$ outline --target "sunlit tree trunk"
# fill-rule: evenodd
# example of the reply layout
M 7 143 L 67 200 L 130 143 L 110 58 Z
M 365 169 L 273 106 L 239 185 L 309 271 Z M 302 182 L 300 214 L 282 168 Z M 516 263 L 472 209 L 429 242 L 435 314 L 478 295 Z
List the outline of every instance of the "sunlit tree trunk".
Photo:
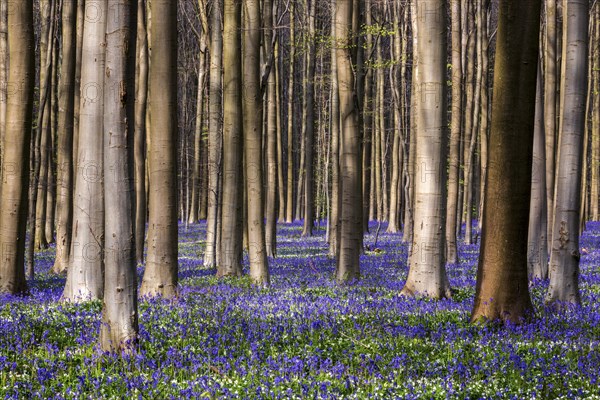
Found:
M 105 71 L 105 54 L 104 49 L 108 0 L 91 1 L 87 0 L 86 4 L 98 10 L 97 18 L 86 18 L 84 24 L 81 75 L 81 103 L 80 107 L 78 159 L 76 174 L 76 184 L 74 199 L 71 253 L 65 288 L 62 296 L 63 300 L 76 301 L 103 298 L 103 271 L 104 267 L 102 251 L 104 244 L 104 186 L 103 163 L 103 117 L 104 113 L 103 86 Z
M 558 130 L 557 125 L 557 102 L 558 80 L 558 48 L 557 7 L 559 0 L 545 0 L 546 12 L 546 31 L 544 83 L 544 109 L 546 157 L 546 184 L 547 196 L 548 248 L 551 249 L 552 243 L 551 244 L 553 221 L 555 176 L 556 139 Z
M 415 212 L 411 250 L 409 256 L 409 274 L 402 293 L 411 296 L 416 295 L 437 298 L 450 297 L 450 287 L 445 268 L 445 233 L 446 179 L 446 82 L 446 34 L 445 19 L 446 11 L 445 2 L 441 0 L 431 0 L 418 3 L 416 12 L 418 43 L 417 47 L 419 72 L 416 87 L 419 92 L 418 101 L 415 111 L 417 120 L 415 168 Z
M 484 320 L 506 320 L 518 322 L 533 310 L 528 289 L 527 264 L 527 242 L 528 228 L 526 222 L 529 216 L 535 104 L 535 92 L 538 56 L 541 1 L 501 0 L 499 7 L 499 21 L 495 62 L 494 95 L 492 102 L 492 121 L 489 146 L 489 160 L 483 219 L 481 251 L 478 269 L 475 302 L 471 317 L 473 321 Z
M 263 119 L 263 103 L 261 89 L 260 59 L 261 15 L 259 0 L 244 0 L 243 56 L 244 60 L 243 65 L 242 105 L 243 115 L 243 144 L 246 160 L 245 166 L 246 170 L 247 206 L 248 245 L 250 265 L 250 276 L 254 283 L 261 286 L 268 285 L 269 281 L 269 275 L 266 249 L 263 204 L 263 181 L 262 166 L 263 162 L 262 141 Z M 268 145 L 273 152 L 274 142 L 270 139 Z
M 589 39 L 592 45 L 593 64 L 591 80 L 592 84 L 591 89 L 592 97 L 591 120 L 592 118 L 591 129 L 591 153 L 592 160 L 591 167 L 590 212 L 590 216 L 592 220 L 596 221 L 600 219 L 600 3 L 596 2 L 594 18 L 595 22 L 594 31 L 594 37 Z
M 552 234 L 552 245 L 550 261 L 550 284 L 546 299 L 546 303 L 565 303 L 580 304 L 581 300 L 578 286 L 580 253 L 579 248 L 579 222 L 583 157 L 583 135 L 585 123 L 585 110 L 587 87 L 588 0 L 566 0 L 565 4 L 564 41 L 566 59 L 563 73 L 564 85 L 561 95 L 562 110 L 559 143 L 559 153 L 557 173 L 557 183 L 554 207 L 555 207 Z
M 221 188 L 221 178 L 222 139 L 221 132 L 222 124 L 221 120 L 222 112 L 222 72 L 223 38 L 221 29 L 222 17 L 222 0 L 214 0 L 212 6 L 210 21 L 210 56 L 209 79 L 209 122 L 208 145 L 208 205 L 206 249 L 204 259 L 204 265 L 208 267 L 215 267 L 217 263 L 218 242 L 220 214 Z
M 266 251 L 268 257 L 274 257 L 276 253 L 276 233 L 277 211 L 278 175 L 277 150 L 278 133 L 277 118 L 277 109 L 276 104 L 277 100 L 276 79 L 275 69 L 274 68 L 269 71 L 266 101 L 266 146 L 267 160 L 266 164 L 267 174 L 266 219 L 265 233 Z M 275 52 L 276 43 L 272 43 L 273 39 L 273 3 L 269 0 L 265 0 L 263 7 L 264 11 L 265 43 L 266 53 Z M 274 58 L 273 63 L 277 62 Z
M 171 298 L 177 295 L 178 269 L 178 246 L 177 201 L 176 197 L 178 128 L 177 123 L 177 4 L 169 0 L 152 0 L 150 5 L 153 18 L 150 28 L 151 39 L 150 43 L 149 104 L 151 124 L 149 154 L 149 190 L 148 252 L 145 271 L 140 291 L 141 296 L 156 295 Z
M 450 127 L 451 126 L 449 149 L 448 190 L 448 196 L 446 218 L 446 257 L 448 263 L 453 264 L 458 263 L 457 250 L 457 237 L 456 233 L 457 227 L 457 209 L 459 182 L 459 167 L 460 135 L 462 123 L 462 56 L 461 52 L 462 48 L 461 41 L 461 6 L 462 0 L 451 0 L 451 28 L 452 62 L 451 76 L 452 82 L 451 115 Z
M 224 0 L 223 50 L 223 63 L 224 71 L 223 94 L 223 189 L 220 258 L 217 276 L 238 276 L 242 274 L 241 258 L 242 254 L 243 214 L 242 206 L 243 188 L 242 163 L 243 154 L 242 105 L 242 87 L 241 48 L 241 2 L 237 0 Z
M 32 123 L 32 112 L 34 100 L 35 69 L 33 19 L 33 2 L 23 2 L 19 0 L 8 0 L 7 7 L 12 11 L 8 13 L 8 43 L 10 63 L 7 88 L 6 132 L 3 141 L 4 156 L 0 203 L 0 240 L 2 244 L 0 262 L 0 292 L 14 294 L 27 292 L 27 286 L 24 273 L 25 243 L 29 180 L 28 172 Z
M 133 179 L 133 142 L 132 127 L 127 124 L 128 116 L 131 112 L 134 98 L 128 94 L 135 88 L 135 69 L 131 62 L 136 60 L 135 48 L 136 32 L 135 28 L 137 0 L 108 0 L 109 10 L 119 10 L 107 19 L 106 34 L 106 77 L 104 83 L 104 174 L 106 178 L 105 193 L 105 279 L 102 318 L 99 341 L 103 351 L 129 351 L 135 346 L 138 332 L 137 283 L 135 256 L 134 213 L 135 209 Z
M 354 91 L 355 85 L 349 44 L 353 36 L 352 23 L 353 8 L 351 0 L 338 0 L 334 2 L 335 16 L 335 34 L 337 66 L 337 75 L 339 87 L 340 121 L 342 149 L 340 166 L 341 190 L 340 231 L 339 252 L 336 271 L 336 280 L 341 283 L 357 279 L 360 275 L 359 258 L 362 248 L 362 195 L 360 133 Z
M 306 117 L 303 122 L 303 126 L 305 143 L 304 200 L 304 213 L 303 236 L 312 236 L 315 216 L 314 182 L 315 178 L 314 165 L 314 98 L 316 55 L 315 43 L 317 39 L 316 37 L 315 24 L 317 2 L 312 0 L 308 20 L 308 51 L 306 55 L 306 71 L 305 113 Z
M 135 113 L 134 147 L 133 145 L 134 159 L 135 216 L 134 231 L 135 238 L 136 258 L 137 263 L 142 263 L 144 258 L 144 245 L 146 229 L 147 213 L 147 203 L 145 179 L 146 171 L 146 121 L 148 86 L 148 46 L 146 26 L 146 4 L 145 0 L 138 0 L 137 11 L 136 44 L 137 61 L 136 66 L 137 72 L 136 74 Z
M 71 235 L 73 212 L 73 173 L 72 150 L 74 114 L 74 99 L 76 48 L 76 17 L 77 1 L 63 2 L 62 13 L 62 60 L 59 96 L 58 145 L 58 202 L 57 209 L 58 213 L 57 226 L 56 257 L 53 269 L 55 273 L 65 272 L 68 266 L 71 246 Z
M 337 54 L 337 45 L 331 46 L 331 69 L 332 73 L 331 80 L 331 100 L 330 104 L 331 126 L 330 136 L 331 136 L 331 202 L 329 220 L 330 218 L 329 243 L 329 256 L 336 256 L 338 252 L 338 242 L 340 223 L 339 215 L 340 207 L 340 166 L 339 162 L 340 158 L 340 115 L 339 92 Z M 338 41 L 339 39 L 336 32 L 337 16 L 333 14 L 331 28 L 331 37 Z M 332 7 L 336 6 L 336 0 L 331 0 Z
M 42 0 L 40 3 L 42 23 L 40 42 L 40 102 L 38 116 L 38 134 L 36 140 L 36 155 L 34 171 L 35 183 L 35 200 L 31 207 L 35 209 L 34 249 L 47 249 L 48 243 L 45 233 L 47 206 L 48 170 L 50 150 L 52 95 L 51 91 L 53 78 L 52 73 L 55 19 L 55 5 L 54 0 Z
M 8 64 L 8 0 L 2 0 L 0 3 L 0 171 L 2 171 L 1 166 L 4 159 L 4 152 L 3 150 L 6 125 L 7 92 Z
M 295 63 L 295 2 L 291 2 L 289 12 L 290 52 L 288 84 L 287 119 L 287 182 L 286 205 L 286 215 L 285 222 L 290 223 L 294 221 L 294 198 L 293 194 L 294 182 L 294 129 L 294 113 L 295 89 L 294 85 Z

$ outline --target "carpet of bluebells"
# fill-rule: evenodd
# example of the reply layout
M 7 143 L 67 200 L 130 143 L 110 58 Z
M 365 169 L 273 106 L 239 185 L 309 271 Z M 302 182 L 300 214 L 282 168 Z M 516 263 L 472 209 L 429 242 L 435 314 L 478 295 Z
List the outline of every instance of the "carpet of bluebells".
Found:
M 600 399 L 600 223 L 590 223 L 580 245 L 585 249 L 581 262 L 582 307 L 555 312 L 543 309 L 543 299 L 548 281 L 532 282 L 531 291 L 537 314 L 535 319 L 521 326 L 471 325 L 469 317 L 473 302 L 478 245 L 461 246 L 459 264 L 447 266 L 450 280 L 456 292 L 451 300 L 434 301 L 399 297 L 399 293 L 407 276 L 407 249 L 398 234 L 386 234 L 384 225 L 375 245 L 376 224 L 364 239 L 370 250 L 361 258 L 362 280 L 354 286 L 338 287 L 331 281 L 335 261 L 328 257 L 323 228 L 317 229 L 314 238 L 300 238 L 300 223 L 279 226 L 278 258 L 270 260 L 272 287 L 258 290 L 245 278 L 215 280 L 214 271 L 203 267 L 205 225 L 180 226 L 180 297 L 174 301 L 154 299 L 140 301 L 140 351 L 123 358 L 101 353 L 97 346 L 101 307 L 98 301 L 78 305 L 58 302 L 65 279 L 49 273 L 55 250 L 50 248 L 37 256 L 37 279 L 29 283 L 32 295 L 25 297 L 0 296 L 0 398 L 47 398 L 66 399 L 79 398 L 200 399 L 235 398 L 303 399 L 428 398 L 581 398 Z

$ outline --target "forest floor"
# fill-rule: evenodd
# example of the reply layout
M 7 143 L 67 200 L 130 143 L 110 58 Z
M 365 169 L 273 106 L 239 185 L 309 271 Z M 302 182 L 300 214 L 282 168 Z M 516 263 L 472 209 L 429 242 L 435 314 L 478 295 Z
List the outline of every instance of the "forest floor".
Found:
M 335 261 L 328 256 L 322 227 L 313 238 L 300 238 L 301 224 L 280 225 L 278 233 L 278 258 L 270 260 L 271 288 L 254 289 L 247 278 L 216 280 L 214 272 L 202 266 L 204 223 L 180 229 L 180 296 L 176 301 L 148 300 L 140 301 L 140 346 L 137 354 L 120 358 L 100 353 L 97 346 L 101 309 L 99 300 L 78 305 L 58 302 L 65 279 L 48 273 L 54 258 L 53 247 L 37 255 L 37 278 L 29 283 L 32 295 L 24 298 L 0 295 L 0 398 L 137 398 L 141 399 L 194 398 L 278 398 L 282 399 L 401 398 L 600 398 L 600 223 L 589 223 L 580 245 L 587 250 L 582 257 L 580 287 L 584 306 L 553 313 L 542 306 L 548 281 L 533 282 L 530 289 L 537 314 L 533 320 L 520 326 L 472 325 L 468 320 L 473 303 L 478 245 L 461 245 L 459 265 L 448 265 L 448 274 L 455 293 L 451 300 L 434 301 L 399 297 L 407 272 L 407 248 L 396 234 L 386 234 L 384 225 L 375 249 L 373 233 L 364 237 L 371 250 L 361 258 L 361 282 L 342 288 L 331 282 Z

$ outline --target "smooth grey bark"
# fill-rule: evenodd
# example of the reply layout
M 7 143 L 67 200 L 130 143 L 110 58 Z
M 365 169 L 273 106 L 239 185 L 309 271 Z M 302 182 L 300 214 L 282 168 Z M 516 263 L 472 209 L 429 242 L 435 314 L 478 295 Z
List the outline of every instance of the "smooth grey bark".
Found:
M 59 90 L 58 151 L 58 187 L 56 257 L 53 269 L 54 273 L 62 273 L 66 271 L 69 261 L 71 247 L 73 211 L 73 152 L 72 154 L 74 119 L 76 44 L 76 11 L 78 4 L 77 0 L 62 3 L 62 60 Z
M 545 142 L 543 112 L 543 85 L 541 67 L 539 67 L 538 74 L 536 92 L 536 105 L 534 131 L 531 197 L 529 222 L 528 245 L 528 274 L 531 279 L 546 279 L 548 275 L 547 225 L 547 215 L 545 161 Z
M 559 69 L 558 62 L 558 43 L 559 41 L 557 17 L 557 4 L 561 4 L 559 0 L 545 0 L 546 12 L 545 52 L 544 89 L 544 108 L 546 159 L 546 186 L 547 194 L 548 248 L 551 249 L 554 206 L 555 174 L 556 152 L 556 145 L 558 129 L 557 124 L 557 108 L 558 74 Z
M 250 265 L 250 276 L 253 282 L 261 287 L 269 284 L 269 275 L 266 248 L 263 203 L 263 175 L 262 171 L 263 163 L 262 141 L 263 127 L 263 102 L 261 88 L 260 57 L 261 19 L 260 4 L 259 0 L 243 0 L 244 13 L 243 40 L 243 79 L 242 92 L 243 100 L 242 104 L 243 120 L 243 147 L 245 155 L 247 205 L 248 249 Z M 271 139 L 269 146 L 273 152 L 274 142 Z
M 559 152 L 556 181 L 555 206 L 552 234 L 552 245 L 550 261 L 550 284 L 546 298 L 546 302 L 557 306 L 566 303 L 578 305 L 582 302 L 579 291 L 579 263 L 581 255 L 579 251 L 579 225 L 583 153 L 583 144 L 587 87 L 588 4 L 588 0 L 566 0 L 564 14 L 566 18 L 564 26 L 564 37 L 565 55 L 563 75 L 564 85 L 561 94 L 562 111 L 559 140 Z
M 95 18 L 86 18 L 84 24 L 81 75 L 81 86 L 78 152 L 72 233 L 71 255 L 62 299 L 69 301 L 82 301 L 103 298 L 103 272 L 104 266 L 102 253 L 104 245 L 104 196 L 103 153 L 103 120 L 104 110 L 103 93 L 105 69 L 105 54 L 104 50 L 108 2 L 105 0 L 93 2 L 98 12 Z
M 206 249 L 204 257 L 204 267 L 215 267 L 217 263 L 219 229 L 218 222 L 220 218 L 221 171 L 222 153 L 221 119 L 222 113 L 222 71 L 223 37 L 221 30 L 222 16 L 222 0 L 214 0 L 210 17 L 210 49 L 209 84 L 209 109 L 208 158 L 208 195 L 207 228 Z
M 412 296 L 424 296 L 432 298 L 443 298 L 451 296 L 450 287 L 445 268 L 446 161 L 446 131 L 447 127 L 446 114 L 446 28 L 445 23 L 446 9 L 444 0 L 431 0 L 418 4 L 416 18 L 417 30 L 418 76 L 415 86 L 419 92 L 416 108 L 417 127 L 415 163 L 415 207 L 412 244 L 409 256 L 410 267 L 407 280 L 401 294 Z
M 131 83 L 135 78 L 131 61 L 136 60 L 135 51 L 136 30 L 135 29 L 137 0 L 108 0 L 108 5 L 112 15 L 107 19 L 106 32 L 106 70 L 104 84 L 104 175 L 106 180 L 105 191 L 105 229 L 106 233 L 104 254 L 105 264 L 105 279 L 101 327 L 99 341 L 102 350 L 111 352 L 132 351 L 136 344 L 138 331 L 137 288 L 137 280 L 135 256 L 134 215 L 135 208 L 133 180 L 133 141 L 132 128 L 127 122 L 133 99 L 130 92 L 133 88 Z
M 2 146 L 5 151 L 3 163 L 3 172 L 0 201 L 0 239 L 2 244 L 0 262 L 0 293 L 9 293 L 14 294 L 27 292 L 27 285 L 24 272 L 25 246 L 29 180 L 28 168 L 29 164 L 35 77 L 33 17 L 33 2 L 23 2 L 19 0 L 8 0 L 8 8 L 13 11 L 8 14 L 8 42 L 10 63 L 7 88 L 7 109 L 6 130 Z
M 339 249 L 335 277 L 338 282 L 342 283 L 358 279 L 360 275 L 359 257 L 362 250 L 362 194 L 361 169 L 362 165 L 360 143 L 360 132 L 355 101 L 355 85 L 349 44 L 353 37 L 352 16 L 355 11 L 351 0 L 338 0 L 334 2 L 335 16 L 335 32 L 337 68 L 339 91 L 341 142 L 342 151 L 340 160 L 341 194 Z
M 243 271 L 241 263 L 243 234 L 244 229 L 242 204 L 243 190 L 242 160 L 243 156 L 242 80 L 241 51 L 241 1 L 235 0 L 224 0 L 223 35 L 223 68 L 224 72 L 223 83 L 223 178 L 221 230 L 220 261 L 218 267 L 217 276 L 241 276 Z
M 451 0 L 451 22 L 452 68 L 451 72 L 452 86 L 450 133 L 449 154 L 448 183 L 448 194 L 446 218 L 446 259 L 449 264 L 454 264 L 458 262 L 457 249 L 457 218 L 459 182 L 459 169 L 460 163 L 459 158 L 461 129 L 462 125 L 462 65 L 461 24 L 461 0 Z
M 165 298 L 171 298 L 177 295 L 178 273 L 178 232 L 176 188 L 177 176 L 177 145 L 178 141 L 177 106 L 177 3 L 170 0 L 152 0 L 150 7 L 153 18 L 150 27 L 149 107 L 151 124 L 148 164 L 149 190 L 148 252 L 145 271 L 140 290 L 140 296 L 161 296 Z
M 146 4 L 145 0 L 138 0 L 137 13 L 136 42 L 136 48 L 137 58 L 136 67 L 137 71 L 136 76 L 135 111 L 134 122 L 135 126 L 134 133 L 134 144 L 133 148 L 134 156 L 134 167 L 135 211 L 134 233 L 135 237 L 136 259 L 137 263 L 142 263 L 144 259 L 144 247 L 147 217 L 146 174 L 146 122 L 148 87 L 148 45 L 146 25 Z

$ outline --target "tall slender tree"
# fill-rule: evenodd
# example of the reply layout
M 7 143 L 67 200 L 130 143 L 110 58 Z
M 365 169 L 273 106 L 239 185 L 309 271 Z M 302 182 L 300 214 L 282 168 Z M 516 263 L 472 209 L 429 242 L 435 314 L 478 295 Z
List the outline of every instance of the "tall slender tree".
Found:
M 27 287 L 24 272 L 25 238 L 26 229 L 29 179 L 28 171 L 32 122 L 32 113 L 34 98 L 35 68 L 34 61 L 33 2 L 23 2 L 19 0 L 8 0 L 8 38 L 9 55 L 10 63 L 7 88 L 7 108 L 6 131 L 3 142 L 4 153 L 0 202 L 0 240 L 1 245 L 0 270 L 0 292 L 13 294 L 27 292 Z
M 137 0 L 136 54 L 137 52 L 136 73 L 135 113 L 134 120 L 135 128 L 134 133 L 134 174 L 135 200 L 135 223 L 134 228 L 136 255 L 136 261 L 139 263 L 143 262 L 147 215 L 146 176 L 146 122 L 148 87 L 148 45 L 146 23 L 146 0 Z
M 158 295 L 168 298 L 176 297 L 178 277 L 178 234 L 176 190 L 177 174 L 177 149 L 178 137 L 177 114 L 177 3 L 170 0 L 152 0 L 150 6 L 151 14 L 158 17 L 153 18 L 150 30 L 151 38 L 150 42 L 149 103 L 151 124 L 149 154 L 149 209 L 148 252 L 145 272 L 140 290 L 140 295 Z
M 241 39 L 241 0 L 224 0 L 223 49 L 224 80 L 223 85 L 223 178 L 221 230 L 220 262 L 217 274 L 221 276 L 231 275 L 238 276 L 242 274 L 241 258 L 242 252 L 242 220 L 243 216 L 242 207 L 243 185 L 242 172 L 243 142 L 242 97 Z
M 341 283 L 359 278 L 360 274 L 359 257 L 362 250 L 362 183 L 360 133 L 358 121 L 358 112 L 355 102 L 355 86 L 350 48 L 350 44 L 354 34 L 352 21 L 356 11 L 351 0 L 333 0 L 335 15 L 335 32 L 337 71 L 337 76 L 339 88 L 339 104 L 341 136 L 341 154 L 340 171 L 341 203 L 338 247 L 339 251 L 336 270 L 336 280 Z
M 206 249 L 204 259 L 204 266 L 213 267 L 217 266 L 218 240 L 219 236 L 220 204 L 222 160 L 222 138 L 221 134 L 222 124 L 222 72 L 223 38 L 221 29 L 222 19 L 222 0 L 213 0 L 210 18 L 210 37 L 209 46 L 210 56 L 209 79 L 209 109 L 208 158 L 208 204 Z
M 134 67 L 131 62 L 136 60 L 135 49 L 135 31 L 137 0 L 108 0 L 109 14 L 106 28 L 106 76 L 104 82 L 104 174 L 106 178 L 105 193 L 105 279 L 101 329 L 99 339 L 101 347 L 104 351 L 132 350 L 136 343 L 138 328 L 137 295 L 137 282 L 135 256 L 134 215 L 133 158 L 133 142 L 132 127 L 127 125 L 128 115 L 132 115 L 133 95 Z
M 408 278 L 401 292 L 406 295 L 422 295 L 434 298 L 450 297 L 450 287 L 445 268 L 445 245 L 446 167 L 445 163 L 446 157 L 446 87 L 445 83 L 446 69 L 446 33 L 445 19 L 446 11 L 445 2 L 441 0 L 429 0 L 418 3 L 416 12 L 418 43 L 417 47 L 419 72 L 416 88 L 419 92 L 416 113 L 418 131 L 416 133 L 415 208 L 411 251 L 409 257 L 410 266 Z
M 59 94 L 58 147 L 58 202 L 57 207 L 58 217 L 57 226 L 56 257 L 53 269 L 55 273 L 65 272 L 68 265 L 71 247 L 73 208 L 73 156 L 72 152 L 74 115 L 75 87 L 76 35 L 76 10 L 78 5 L 77 1 L 63 2 L 62 9 L 62 61 Z
M 242 105 L 243 113 L 243 146 L 245 154 L 246 172 L 248 245 L 250 264 L 250 275 L 253 282 L 259 285 L 269 285 L 269 275 L 266 251 L 263 204 L 263 178 L 262 174 L 263 162 L 262 142 L 263 126 L 263 102 L 261 88 L 260 60 L 261 16 L 259 0 L 244 0 L 243 59 L 243 101 Z
M 481 252 L 478 266 L 475 302 L 471 317 L 473 321 L 484 320 L 506 320 L 518 322 L 533 310 L 528 289 L 527 266 L 527 244 L 528 226 L 525 222 L 529 217 L 534 125 L 536 76 L 538 57 L 541 1 L 500 0 L 494 80 L 494 96 L 492 102 L 492 117 L 489 147 L 489 161 L 483 219 Z
M 105 70 L 105 53 L 104 48 L 108 7 L 107 0 L 87 1 L 88 10 L 93 10 L 94 14 L 85 18 L 83 37 L 81 76 L 81 98 L 79 126 L 79 142 L 73 217 L 71 253 L 63 299 L 73 301 L 103 298 L 103 279 L 104 215 L 103 128 L 104 108 L 103 93 Z
M 580 304 L 581 300 L 578 286 L 580 253 L 579 248 L 579 225 L 583 155 L 583 143 L 585 124 L 587 84 L 588 14 L 589 2 L 585 0 L 567 0 L 564 4 L 563 12 L 566 17 L 564 28 L 564 51 L 565 55 L 563 77 L 564 82 L 561 92 L 561 107 L 562 111 L 559 140 L 559 154 L 556 180 L 557 184 L 555 196 L 550 265 L 550 284 L 546 299 L 547 303 L 565 303 Z
M 456 228 L 458 194 L 459 186 L 459 166 L 460 136 L 462 124 L 462 82 L 461 25 L 461 0 L 451 0 L 451 34 L 452 56 L 452 88 L 451 111 L 451 120 L 450 124 L 451 128 L 449 150 L 448 193 L 446 220 L 446 252 L 447 262 L 453 264 L 458 262 L 457 249 L 457 226 Z
M 310 4 L 306 1 L 307 7 L 309 4 L 308 26 L 308 48 L 306 54 L 306 77 L 303 109 L 303 131 L 305 156 L 304 183 L 304 211 L 303 236 L 312 236 L 314 223 L 315 211 L 314 186 L 315 173 L 314 172 L 314 103 L 315 87 L 316 49 L 315 43 L 316 39 L 315 21 L 316 17 L 317 1 L 312 0 Z
M 531 278 L 546 279 L 548 275 L 548 255 L 546 234 L 547 234 L 546 190 L 545 159 L 545 145 L 543 111 L 543 84 L 541 68 L 539 66 L 536 89 L 536 98 L 534 132 L 532 173 L 528 244 L 528 273 Z

